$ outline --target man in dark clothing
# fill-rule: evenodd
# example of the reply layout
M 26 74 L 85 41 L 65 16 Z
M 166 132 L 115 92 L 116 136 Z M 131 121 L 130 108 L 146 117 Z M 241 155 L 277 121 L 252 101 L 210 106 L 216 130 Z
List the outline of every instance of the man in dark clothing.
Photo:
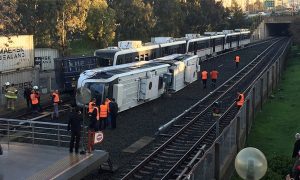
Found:
M 292 157 L 295 158 L 299 156 L 298 154 L 300 150 L 300 134 L 298 133 L 296 133 L 295 138 L 296 140 L 294 146 Z
M 31 93 L 31 89 L 32 91 L 31 87 L 26 87 L 24 90 L 24 97 L 27 103 L 27 108 L 31 108 L 31 99 L 30 97 Z
M 99 111 L 98 106 L 97 108 L 94 104 L 94 108 L 92 112 L 91 114 L 90 112 L 90 119 L 88 133 L 88 152 L 91 153 L 94 147 L 94 139 L 95 131 L 98 131 L 99 123 L 98 125 L 99 121 Z
M 116 121 L 118 110 L 118 104 L 116 103 L 114 98 L 112 98 L 112 100 L 109 104 L 110 113 L 111 117 L 111 128 L 114 129 L 116 128 Z
M 0 155 L 3 155 L 3 150 L 1 144 L 0 145 Z
M 68 126 L 68 131 L 71 130 L 71 134 L 70 149 L 70 153 L 73 153 L 74 142 L 76 139 L 75 146 L 75 153 L 78 154 L 81 131 L 81 128 L 82 114 L 79 108 L 74 109 L 70 112 Z

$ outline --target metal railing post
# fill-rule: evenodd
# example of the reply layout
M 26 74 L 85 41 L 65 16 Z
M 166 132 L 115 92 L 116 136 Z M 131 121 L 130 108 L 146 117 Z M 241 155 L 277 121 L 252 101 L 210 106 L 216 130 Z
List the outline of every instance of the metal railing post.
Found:
M 62 146 L 61 145 L 60 138 L 60 125 L 58 125 L 58 147 Z
M 7 141 L 8 145 L 8 149 L 9 148 L 10 140 L 10 125 L 8 120 L 7 122 L 7 131 L 8 143 Z
M 35 142 L 35 135 L 34 137 L 35 127 L 34 129 L 35 125 L 34 123 L 32 126 L 32 143 L 34 146 Z

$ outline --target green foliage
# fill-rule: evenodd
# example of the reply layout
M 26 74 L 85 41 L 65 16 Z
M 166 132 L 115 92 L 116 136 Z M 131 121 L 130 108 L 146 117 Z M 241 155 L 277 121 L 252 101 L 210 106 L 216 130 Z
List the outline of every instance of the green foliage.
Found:
M 117 29 L 117 37 L 116 35 L 117 40 L 145 40 L 150 37 L 149 36 L 155 24 L 155 19 L 153 15 L 153 8 L 149 3 L 147 4 L 145 3 L 141 0 L 121 0 L 114 2 L 114 9 L 117 9 L 116 13 L 118 26 Z
M 294 162 L 294 161 L 291 157 L 280 155 L 276 156 L 275 156 L 268 161 L 268 166 L 271 170 L 279 175 L 281 175 L 281 178 L 285 177 L 285 175 L 289 174 L 293 166 Z
M 232 29 L 237 29 L 243 27 L 245 27 L 245 21 L 246 17 L 245 17 L 241 8 L 240 8 L 235 0 L 233 0 L 233 7 L 231 9 L 231 13 L 232 15 L 229 20 L 229 28 Z
M 202 33 L 206 31 L 220 31 L 229 27 L 234 28 L 241 28 L 246 24 L 242 14 L 241 10 L 237 5 L 230 11 L 222 6 L 221 2 L 216 2 L 212 0 L 113 0 L 14 0 L 0 0 L 0 34 L 6 35 L 11 34 L 34 34 L 35 47 L 51 47 L 58 48 L 64 52 L 68 49 L 71 41 L 88 38 L 93 41 L 100 47 L 106 47 L 119 40 L 138 40 L 149 41 L 149 38 L 155 36 L 164 36 L 181 37 L 185 34 L 190 33 Z M 231 20 L 227 20 L 231 12 L 233 15 Z
M 20 29 L 17 29 L 22 27 L 17 27 L 16 25 L 19 21 L 20 16 L 17 13 L 17 4 L 16 0 L 0 0 L 0 35 L 6 35 L 15 33 L 20 31 Z
M 184 29 L 183 25 L 184 25 L 185 16 L 181 8 L 181 4 L 179 0 L 157 0 L 154 5 L 154 12 L 156 19 L 155 30 L 154 31 L 155 36 L 166 36 L 177 37 L 181 35 L 182 28 L 183 29 Z
M 91 4 L 86 22 L 87 26 L 87 36 L 92 40 L 93 40 L 97 41 L 100 45 L 100 47 L 106 47 L 109 45 L 111 45 L 115 37 L 116 24 L 115 21 L 115 12 L 113 9 L 109 8 L 105 0 L 93 0 Z

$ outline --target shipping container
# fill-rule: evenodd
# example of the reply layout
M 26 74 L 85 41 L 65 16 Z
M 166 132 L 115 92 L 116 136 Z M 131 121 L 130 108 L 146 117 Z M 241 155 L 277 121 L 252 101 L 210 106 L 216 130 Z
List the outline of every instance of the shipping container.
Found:
M 22 68 L 34 67 L 34 52 L 33 35 L 20 35 L 18 36 L 1 36 L 0 39 L 0 72 L 2 73 L 7 71 L 24 69 Z
M 45 48 L 37 48 L 35 49 L 34 64 L 39 66 L 41 71 L 45 71 L 54 70 L 54 59 L 59 57 L 59 53 L 57 49 Z
M 39 88 L 41 93 L 46 94 L 52 91 L 53 90 L 58 89 L 58 87 L 56 83 L 55 72 L 54 70 L 50 71 L 46 71 L 40 72 L 39 77 Z
M 28 69 L 24 69 L 19 71 L 13 71 L 6 73 L 1 73 L 0 76 L 0 83 L 1 87 L 0 91 L 1 103 L 2 104 L 5 102 L 4 91 L 5 86 L 5 82 L 9 82 L 15 86 L 18 90 L 18 101 L 24 101 L 23 94 L 24 88 L 26 87 L 37 85 L 39 86 L 39 72 L 37 68 L 32 68 Z
M 56 58 L 55 61 L 55 72 L 56 82 L 58 86 L 60 91 L 72 91 L 75 89 L 77 81 L 79 77 L 81 72 L 99 67 L 100 67 L 100 63 L 95 56 L 89 56 L 87 57 L 74 57 Z

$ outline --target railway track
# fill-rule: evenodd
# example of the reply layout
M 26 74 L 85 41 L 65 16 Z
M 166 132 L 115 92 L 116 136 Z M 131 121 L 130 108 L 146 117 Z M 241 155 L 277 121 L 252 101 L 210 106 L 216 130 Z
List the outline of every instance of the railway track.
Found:
M 275 59 L 280 55 L 287 43 L 287 39 L 279 39 L 274 42 L 264 51 L 245 67 L 234 76 L 218 88 L 212 92 L 205 98 L 199 102 L 188 111 L 184 113 L 180 119 L 168 129 L 168 132 L 164 134 L 160 134 L 161 140 L 156 143 L 153 151 L 143 156 L 141 161 L 139 162 L 122 177 L 122 179 L 174 179 L 183 177 L 187 165 L 191 166 L 193 161 L 202 155 L 204 151 L 210 147 L 221 132 L 230 122 L 239 110 L 234 105 L 234 101 L 237 91 L 244 91 L 255 79 L 258 74 Z M 217 101 L 222 102 L 223 106 L 223 115 L 220 117 L 212 117 L 212 104 Z

